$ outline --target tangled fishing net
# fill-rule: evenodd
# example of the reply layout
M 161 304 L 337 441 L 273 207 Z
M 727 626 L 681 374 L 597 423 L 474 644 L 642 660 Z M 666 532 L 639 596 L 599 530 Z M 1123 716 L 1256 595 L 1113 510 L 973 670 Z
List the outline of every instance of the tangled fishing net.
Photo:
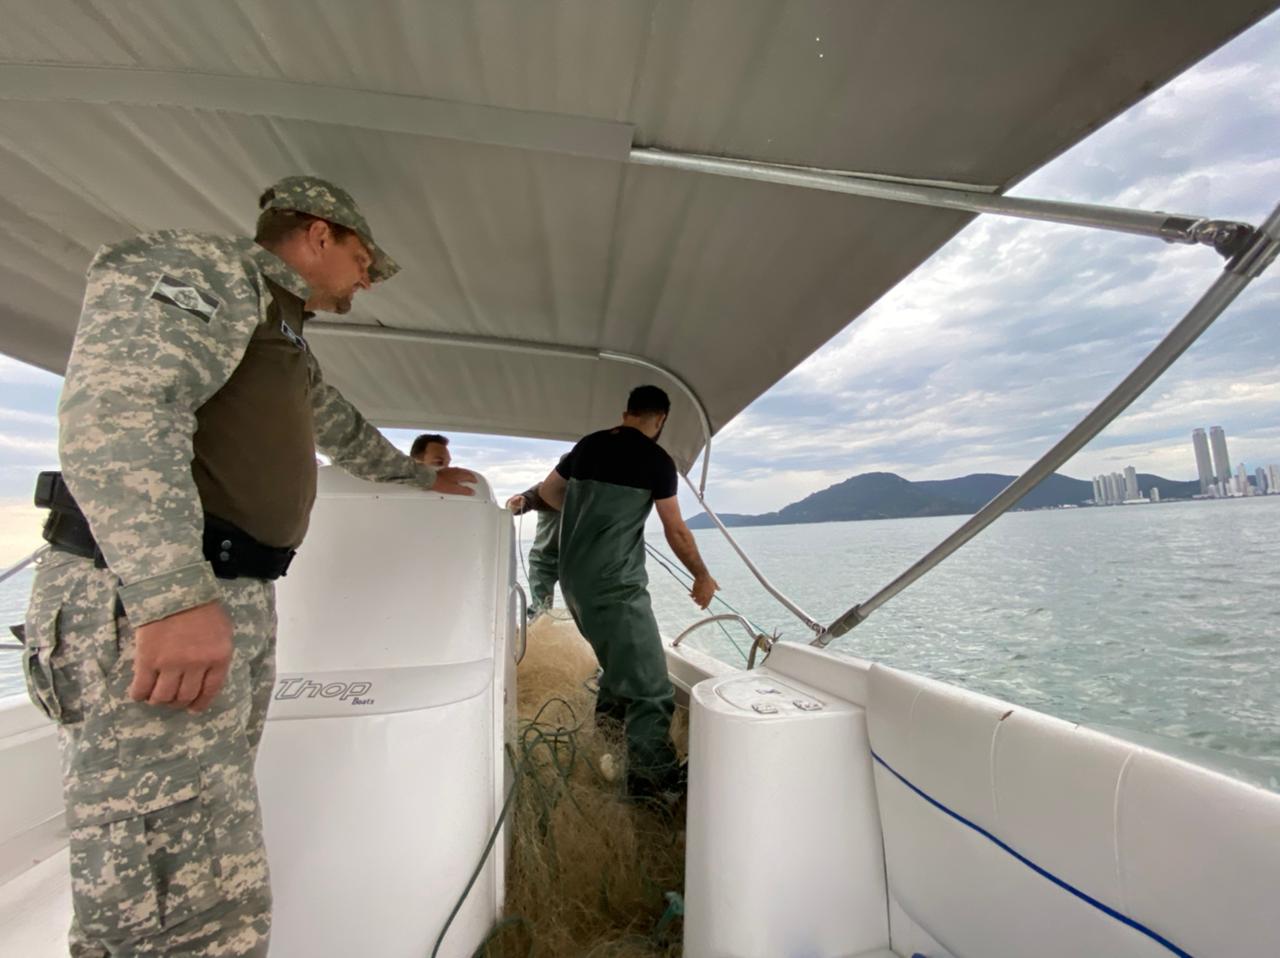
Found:
M 594 715 L 596 659 L 568 617 L 545 612 L 530 625 L 527 651 L 518 673 L 518 722 L 512 757 L 519 774 L 510 827 L 506 915 L 479 954 L 493 958 L 645 958 L 680 955 L 685 836 L 683 803 L 675 810 L 652 804 L 632 804 L 624 798 L 625 748 L 621 727 L 607 721 L 597 725 Z M 686 738 L 687 713 L 678 709 L 673 736 L 680 751 Z

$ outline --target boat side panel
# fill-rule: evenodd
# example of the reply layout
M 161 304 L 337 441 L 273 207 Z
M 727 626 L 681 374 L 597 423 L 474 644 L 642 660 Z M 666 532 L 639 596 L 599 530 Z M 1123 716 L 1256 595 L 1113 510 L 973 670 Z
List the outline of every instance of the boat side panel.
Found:
M 54 726 L 22 694 L 0 698 L 0 781 L 6 785 L 0 807 L 0 883 L 4 883 L 62 847 L 66 840 L 59 760 Z
M 1123 958 L 1178 955 L 1242 957 L 1273 953 L 1280 938 L 1280 920 L 1271 904 L 1280 897 L 1280 797 L 1170 757 L 998 701 L 877 665 L 869 671 L 870 725 L 890 893 L 907 917 L 956 956 L 1068 958 L 1088 953 Z
M 492 697 L 487 692 L 468 700 L 425 710 L 352 718 L 330 718 L 268 723 L 258 762 L 258 778 L 264 797 L 264 828 L 271 865 L 274 906 L 272 954 L 287 958 L 320 955 L 375 955 L 397 958 L 427 955 L 464 886 L 492 827 L 494 812 L 488 791 L 492 762 L 489 738 Z M 451 929 L 442 955 L 469 956 L 494 920 L 495 869 L 490 861 Z

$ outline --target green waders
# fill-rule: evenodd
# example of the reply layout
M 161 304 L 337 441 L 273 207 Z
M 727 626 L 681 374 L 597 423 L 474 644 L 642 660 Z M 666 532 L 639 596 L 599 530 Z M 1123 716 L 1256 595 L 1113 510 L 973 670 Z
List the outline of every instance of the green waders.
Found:
M 534 542 L 528 557 L 528 572 L 531 594 L 531 611 L 540 611 L 551 608 L 554 604 L 554 592 L 558 577 L 560 516 L 558 511 L 548 509 L 537 513 L 537 527 Z
M 596 712 L 623 718 L 626 731 L 630 783 L 633 789 L 658 786 L 671 780 L 677 771 L 677 758 L 669 736 L 674 707 L 674 692 L 667 673 L 665 656 L 647 588 L 648 581 L 644 559 L 643 526 L 653 503 L 650 491 L 592 480 L 570 479 L 561 516 L 559 576 L 562 590 L 575 622 L 592 647 L 603 670 Z

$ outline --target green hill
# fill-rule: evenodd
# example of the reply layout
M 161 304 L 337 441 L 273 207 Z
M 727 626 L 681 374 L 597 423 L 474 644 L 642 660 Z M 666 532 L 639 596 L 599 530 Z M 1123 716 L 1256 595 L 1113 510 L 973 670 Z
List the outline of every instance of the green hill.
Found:
M 912 482 L 892 473 L 874 472 L 855 476 L 808 496 L 777 511 L 758 515 L 723 514 L 719 517 L 728 526 L 751 526 L 965 514 L 973 513 L 1007 486 L 1016 477 L 997 474 L 974 474 L 953 479 Z M 1022 510 L 1085 504 L 1093 497 L 1092 483 L 1054 473 L 1047 477 L 1023 497 L 1015 508 Z M 1197 482 L 1179 482 L 1148 474 L 1138 474 L 1140 490 L 1147 495 L 1153 486 L 1159 488 L 1164 499 L 1189 497 L 1200 490 Z M 689 522 L 690 528 L 709 528 L 714 525 L 705 514 L 699 514 Z

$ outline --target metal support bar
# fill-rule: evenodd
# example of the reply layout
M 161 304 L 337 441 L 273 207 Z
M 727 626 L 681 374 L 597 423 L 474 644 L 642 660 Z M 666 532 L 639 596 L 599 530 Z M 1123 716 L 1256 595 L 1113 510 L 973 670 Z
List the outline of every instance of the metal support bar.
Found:
M 692 386 L 672 370 L 648 358 L 619 351 L 560 345 L 533 341 L 421 330 L 410 330 L 350 323 L 314 322 L 307 326 L 307 336 L 338 336 L 424 343 L 540 355 L 548 355 L 574 359 L 615 362 L 639 366 L 659 373 L 678 388 L 690 402 L 697 414 L 703 435 L 704 445 L 699 490 L 705 492 L 713 432 L 707 408 Z
M 1280 252 L 1280 204 L 1256 232 L 1249 246 L 1232 260 L 1196 304 L 1144 360 L 1070 432 L 1021 475 L 941 543 L 865 602 L 852 606 L 811 643 L 821 647 L 854 628 L 893 596 L 897 595 L 978 534 L 1097 435 L 1149 387 L 1166 369 L 1202 334 L 1251 281 L 1259 276 Z
M 712 429 L 709 416 L 703 403 L 692 387 L 679 376 L 669 369 L 642 357 L 610 350 L 600 350 L 598 356 L 602 359 L 631 364 L 655 370 L 666 376 L 683 391 L 698 413 L 704 436 L 704 444 L 699 483 L 699 493 L 704 495 L 707 480 L 712 441 Z
M 45 544 L 26 557 L 22 559 L 2 572 L 0 572 L 0 583 L 2 583 L 20 571 L 36 561 L 50 549 L 49 545 Z
M 753 641 L 757 638 L 757 632 L 744 617 L 736 613 L 723 613 L 709 616 L 697 621 L 679 634 L 671 644 L 671 648 L 676 648 L 692 633 L 705 626 L 719 622 L 735 622 L 741 625 Z
M 824 170 L 650 149 L 632 148 L 629 159 L 634 164 L 669 168 L 932 207 L 1089 227 L 1163 239 L 1168 242 L 1211 246 L 1227 257 L 1238 255 L 1255 231 L 1249 224 L 1215 220 L 1198 216 L 1134 210 L 1097 205 L 995 195 L 982 189 L 945 185 L 931 181 Z
M 686 475 L 685 480 L 707 515 L 723 535 L 742 561 L 766 591 L 791 612 L 819 638 L 825 633 L 825 627 L 802 609 L 792 600 L 776 588 L 757 567 L 738 544 L 721 520 L 705 500 L 703 493 L 693 487 L 692 483 Z
M 521 663 L 527 651 L 528 633 L 528 599 L 522 586 L 518 582 L 513 584 L 512 591 L 519 601 L 518 624 L 520 641 L 518 655 L 513 649 L 513 657 L 517 666 Z
M 747 670 L 754 669 L 758 651 L 764 651 L 767 656 L 772 650 L 776 636 L 772 637 L 758 632 L 746 618 L 737 613 L 714 614 L 696 622 L 680 633 L 672 643 L 671 647 L 676 648 L 692 633 L 707 625 L 728 621 L 732 621 L 741 625 L 748 634 L 752 642 L 747 658 Z

